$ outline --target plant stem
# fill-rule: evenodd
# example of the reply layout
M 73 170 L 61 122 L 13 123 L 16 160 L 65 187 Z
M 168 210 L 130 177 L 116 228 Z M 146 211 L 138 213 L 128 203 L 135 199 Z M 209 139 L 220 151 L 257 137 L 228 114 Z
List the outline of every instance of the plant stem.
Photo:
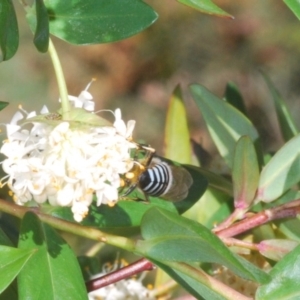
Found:
M 149 261 L 147 259 L 143 258 L 127 266 L 112 272 L 99 278 L 96 278 L 91 280 L 86 283 L 87 290 L 88 292 L 96 290 L 100 288 L 119 281 L 137 274 L 141 272 L 152 270 L 154 269 L 154 265 Z
M 136 250 L 136 245 L 134 241 L 124 237 L 118 236 L 113 235 L 105 233 L 97 229 L 91 227 L 83 226 L 80 224 L 67 221 L 45 214 L 41 213 L 38 208 L 30 208 L 22 206 L 17 205 L 5 200 L 0 199 L 0 210 L 11 215 L 13 215 L 21 219 L 23 218 L 26 212 L 30 211 L 34 213 L 38 216 L 41 221 L 57 229 L 100 242 L 104 242 L 106 243 L 132 252 Z
M 63 120 L 69 120 L 68 115 L 70 111 L 70 105 L 68 97 L 68 93 L 64 76 L 61 64 L 58 56 L 54 46 L 50 38 L 49 41 L 49 47 L 48 49 L 54 68 L 59 89 L 59 91 L 62 107 L 62 116 Z
M 287 218 L 296 217 L 300 212 L 300 199 L 298 199 L 293 201 L 279 206 L 274 208 L 268 209 L 245 219 L 239 222 L 233 224 L 229 227 L 224 229 L 219 230 L 215 229 L 215 234 L 222 238 L 235 236 L 245 232 L 255 227 L 257 227 L 273 220 Z
M 228 246 L 233 246 L 240 247 L 252 250 L 258 251 L 258 245 L 253 243 L 236 239 L 232 238 L 221 238 L 225 245 L 226 244 Z

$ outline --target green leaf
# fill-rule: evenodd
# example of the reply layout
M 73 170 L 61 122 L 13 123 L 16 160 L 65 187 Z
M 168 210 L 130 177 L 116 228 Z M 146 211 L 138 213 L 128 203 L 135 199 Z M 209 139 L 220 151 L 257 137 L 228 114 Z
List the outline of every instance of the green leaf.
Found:
M 242 136 L 237 142 L 235 151 L 233 167 L 233 174 L 232 172 L 234 191 L 234 198 L 235 208 L 246 209 L 250 206 L 254 199 L 256 191 L 258 186 L 259 176 L 259 168 L 256 154 L 254 146 L 251 140 L 248 136 Z
M 247 279 L 265 283 L 268 279 L 267 274 L 234 254 L 223 244 L 219 238 L 212 233 L 205 227 L 198 223 L 162 209 L 158 208 L 152 208 L 144 215 L 141 226 L 142 234 L 145 241 L 140 242 L 139 246 L 143 254 L 150 258 L 163 262 L 166 261 L 179 261 L 188 263 L 193 262 L 205 262 L 218 263 L 227 267 L 240 276 Z
M 256 150 L 259 150 L 258 137 L 258 133 L 252 124 L 242 113 L 225 101 L 220 99 L 211 93 L 204 87 L 200 85 L 194 84 L 189 87 L 193 97 L 197 105 L 200 110 L 208 128 L 210 134 L 222 157 L 223 157 L 230 168 L 233 166 L 235 144 L 242 135 L 248 135 L 256 146 Z
M 243 98 L 236 84 L 232 82 L 229 82 L 226 86 L 225 96 L 225 100 L 241 112 L 245 115 L 246 115 L 246 109 Z
M 300 246 L 297 246 L 294 250 L 285 256 L 282 260 L 277 263 L 269 273 L 272 278 L 270 282 L 266 284 L 259 287 L 257 291 L 255 299 L 260 300 L 269 300 L 277 299 L 275 300 L 288 299 L 299 299 L 300 297 L 299 280 L 300 282 Z
M 18 26 L 15 12 L 13 4 L 11 0 L 2 0 L 0 4 L 0 47 L 1 51 L 0 56 L 0 61 L 4 61 L 9 59 L 14 56 L 18 48 L 19 42 L 19 37 Z
M 71 0 L 67 1 L 49 0 L 45 0 L 44 3 L 47 8 L 50 22 L 50 33 L 70 43 L 79 45 L 88 44 L 107 43 L 125 39 L 142 31 L 154 23 L 158 16 L 152 8 L 143 2 L 138 0 L 109 0 Z M 33 29 L 36 21 L 35 12 L 32 8 L 28 13 L 27 17 Z
M 0 286 L 0 293 L 2 293 L 19 273 L 30 258 L 34 254 L 35 250 L 33 249 L 18 249 L 6 246 L 0 245 L 0 271 L 1 275 Z
M 28 213 L 24 216 L 21 228 L 21 232 L 18 246 L 22 249 L 37 249 L 34 260 L 30 260 L 23 269 L 18 277 L 18 286 L 20 299 L 72 299 L 76 300 L 87 299 L 87 294 L 85 286 L 78 262 L 72 250 L 60 236 L 49 226 L 40 222 L 36 215 L 32 213 Z
M 283 99 L 282 98 L 282 97 L 274 86 L 269 77 L 264 73 L 262 73 L 262 74 L 269 89 L 271 93 L 274 103 L 278 120 L 279 122 L 281 132 L 283 137 L 286 142 L 298 134 L 298 130 Z
M 165 131 L 165 156 L 170 159 L 177 161 L 180 163 L 191 163 L 191 152 L 190 138 L 187 120 L 185 107 L 182 99 L 182 95 L 181 90 L 179 84 L 175 89 L 175 90 L 170 100 L 167 116 Z
M 47 52 L 49 43 L 49 21 L 47 9 L 44 4 L 44 0 L 37 0 L 35 1 L 37 24 L 34 36 L 34 43 L 36 47 L 39 51 L 44 53 Z
M 199 168 L 199 172 L 207 179 L 209 183 L 209 187 L 221 192 L 227 195 L 232 196 L 233 196 L 233 186 L 231 182 L 227 179 L 222 176 L 202 168 Z
M 194 220 L 199 222 L 203 225 L 209 229 L 212 229 L 216 226 L 214 225 L 222 222 L 231 214 L 232 210 L 232 198 L 220 192 L 213 189 L 209 188 L 204 195 L 201 200 L 197 203 L 195 208 L 198 210 L 195 213 L 196 217 L 192 218 Z
M 300 135 L 297 135 L 285 144 L 272 158 L 264 168 L 260 176 L 259 185 L 257 196 L 257 200 L 260 200 L 266 202 L 270 202 L 274 200 L 280 196 L 290 188 L 294 185 L 300 181 Z
M 300 21 L 300 4 L 298 0 L 284 0 L 285 3 L 295 15 Z
M 2 110 L 7 106 L 8 106 L 9 103 L 7 102 L 0 101 L 0 112 Z
M 299 218 L 295 218 L 291 219 L 286 219 L 275 222 L 275 223 L 279 230 L 281 232 L 286 236 L 289 238 L 297 241 L 300 242 L 300 222 Z
M 1 227 L 0 230 L 0 245 L 9 246 L 13 246 L 13 245 L 10 239 L 9 238 L 2 229 Z
M 207 14 L 215 15 L 221 17 L 233 18 L 234 17 L 224 11 L 212 2 L 213 1 L 207 0 L 176 0 L 179 2 L 192 8 L 200 11 Z

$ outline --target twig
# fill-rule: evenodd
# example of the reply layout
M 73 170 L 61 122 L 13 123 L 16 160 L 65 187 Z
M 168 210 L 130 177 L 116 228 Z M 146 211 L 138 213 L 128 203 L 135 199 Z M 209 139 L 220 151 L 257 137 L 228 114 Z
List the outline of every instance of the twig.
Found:
M 300 199 L 298 199 L 293 201 L 279 206 L 274 208 L 268 209 L 245 219 L 239 222 L 233 224 L 229 227 L 224 229 L 218 230 L 218 228 L 215 229 L 215 234 L 222 238 L 227 237 L 232 237 L 238 235 L 247 231 L 253 228 L 257 227 L 273 220 L 287 218 L 296 217 L 300 212 Z
M 96 290 L 100 288 L 114 283 L 119 281 L 137 274 L 141 272 L 153 270 L 155 268 L 153 264 L 151 262 L 144 258 L 141 259 L 127 266 L 100 277 L 101 278 L 96 278 L 86 282 L 87 291 L 90 292 Z

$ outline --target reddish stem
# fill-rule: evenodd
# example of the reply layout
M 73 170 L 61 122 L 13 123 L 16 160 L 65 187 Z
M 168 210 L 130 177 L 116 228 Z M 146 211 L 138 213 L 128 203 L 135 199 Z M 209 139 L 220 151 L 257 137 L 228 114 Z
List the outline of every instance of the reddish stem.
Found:
M 300 212 L 300 199 L 298 199 L 293 201 L 279 206 L 274 208 L 268 209 L 245 219 L 239 222 L 233 224 L 229 227 L 221 230 L 215 229 L 215 233 L 220 237 L 231 237 L 245 232 L 253 228 L 264 224 L 270 221 L 278 219 L 296 217 Z
M 155 267 L 151 262 L 144 258 L 141 259 L 127 266 L 100 277 L 98 278 L 93 279 L 87 282 L 86 283 L 87 291 L 90 292 L 96 290 L 100 288 L 114 283 L 119 281 L 137 274 L 141 272 L 153 270 Z

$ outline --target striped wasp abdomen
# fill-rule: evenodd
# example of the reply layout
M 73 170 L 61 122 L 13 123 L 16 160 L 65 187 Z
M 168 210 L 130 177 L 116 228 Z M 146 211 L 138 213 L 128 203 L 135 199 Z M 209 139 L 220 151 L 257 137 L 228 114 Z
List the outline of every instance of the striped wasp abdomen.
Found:
M 163 161 L 156 157 L 154 157 L 155 153 L 155 149 L 142 145 L 138 144 L 138 151 L 145 151 L 145 156 L 142 160 L 135 159 L 133 168 L 125 176 L 125 181 L 128 188 L 124 195 L 125 197 L 137 187 L 147 195 L 157 197 L 159 197 L 172 202 L 177 202 L 185 199 L 193 182 L 192 177 L 188 171 L 182 167 L 169 164 L 167 162 Z

